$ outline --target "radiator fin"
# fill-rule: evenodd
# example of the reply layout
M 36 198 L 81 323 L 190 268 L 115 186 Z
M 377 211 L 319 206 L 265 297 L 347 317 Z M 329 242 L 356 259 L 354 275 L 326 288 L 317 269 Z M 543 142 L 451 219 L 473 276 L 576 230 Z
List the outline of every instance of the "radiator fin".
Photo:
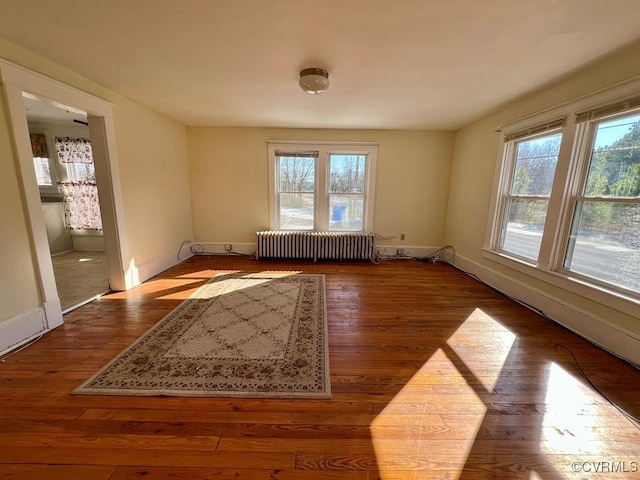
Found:
M 363 232 L 307 232 L 285 231 L 257 231 L 256 258 L 306 259 L 321 260 L 373 260 L 375 237 L 373 233 Z

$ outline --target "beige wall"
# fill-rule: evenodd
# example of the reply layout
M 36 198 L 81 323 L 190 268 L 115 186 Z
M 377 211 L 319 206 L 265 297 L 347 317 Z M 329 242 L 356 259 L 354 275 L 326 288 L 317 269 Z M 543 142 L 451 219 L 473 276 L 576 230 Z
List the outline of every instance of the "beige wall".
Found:
M 116 99 L 114 112 L 116 136 L 122 191 L 130 253 L 135 264 L 139 265 L 170 254 L 177 254 L 180 244 L 193 238 L 192 223 L 191 199 L 187 153 L 186 128 L 176 122 L 147 109 L 136 103 L 120 97 Z
M 452 150 L 454 134 L 449 132 L 283 129 L 249 128 L 219 128 L 189 127 L 188 138 L 195 240 L 199 242 L 224 243 L 250 243 L 255 241 L 255 231 L 269 228 L 268 167 L 267 140 L 379 142 L 377 165 L 374 231 L 383 236 L 406 235 L 404 243 L 408 246 L 442 246 Z M 399 244 L 399 238 L 386 243 Z
M 117 153 L 126 227 L 126 240 L 131 258 L 124 261 L 128 264 L 130 259 L 137 265 L 175 256 L 182 241 L 192 239 L 191 208 L 186 136 L 186 127 L 95 83 L 49 60 L 0 38 L 0 57 L 113 103 Z M 40 302 L 25 219 L 25 214 L 15 167 L 16 162 L 11 145 L 4 104 L 0 125 L 0 209 L 4 225 L 0 232 L 0 262 L 3 266 L 0 276 L 0 320 L 19 316 L 38 307 Z
M 640 326 L 636 318 L 613 310 L 606 306 L 569 293 L 498 264 L 482 257 L 482 249 L 490 213 L 490 205 L 495 171 L 499 164 L 498 157 L 499 134 L 494 131 L 499 125 L 552 107 L 633 77 L 640 75 L 640 45 L 635 45 L 603 60 L 553 86 L 532 94 L 508 105 L 456 133 L 445 234 L 445 242 L 453 244 L 459 255 L 483 267 L 493 270 L 586 311 L 636 332 L 640 332 Z
M 0 216 L 2 223 L 0 230 L 0 263 L 1 267 L 0 272 L 0 322 L 28 313 L 36 309 L 41 304 L 38 286 L 34 272 L 34 265 L 32 257 L 28 229 L 23 209 L 18 177 L 11 139 L 6 119 L 4 100 L 0 98 L 1 113 L 0 118 Z

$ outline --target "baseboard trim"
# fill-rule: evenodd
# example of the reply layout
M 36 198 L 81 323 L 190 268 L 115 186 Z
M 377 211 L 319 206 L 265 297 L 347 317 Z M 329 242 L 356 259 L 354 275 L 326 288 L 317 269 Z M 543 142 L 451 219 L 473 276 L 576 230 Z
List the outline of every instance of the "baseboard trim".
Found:
M 636 366 L 640 365 L 640 335 L 623 327 L 591 313 L 583 310 L 578 306 L 541 291 L 496 271 L 481 265 L 471 260 L 456 254 L 453 265 L 463 271 L 474 275 L 489 286 L 542 312 L 546 317 L 572 331 L 592 343 Z
M 45 323 L 47 330 L 51 330 L 63 324 L 63 315 L 60 300 L 58 296 L 54 299 L 44 303 L 43 308 L 45 316 Z
M 45 311 L 44 308 L 39 308 L 31 312 L 0 322 L 0 356 L 1 356 L 31 341 L 47 331 Z
M 402 259 L 405 258 L 422 258 L 430 256 L 437 252 L 442 247 L 430 246 L 418 246 L 396 245 L 376 245 L 375 250 L 381 257 Z M 398 255 L 397 253 L 399 249 L 403 249 L 403 255 Z
M 236 254 L 247 255 L 254 255 L 256 251 L 256 243 L 234 243 L 230 242 L 226 243 L 210 242 L 193 242 L 189 247 L 191 252 L 196 255 L 232 255 Z M 225 249 L 225 245 L 231 245 L 231 253 Z
M 180 259 L 178 259 L 178 254 L 175 252 L 135 265 L 128 274 L 130 277 L 130 285 L 126 286 L 129 288 L 138 285 L 193 256 L 193 255 L 186 246 L 181 251 Z

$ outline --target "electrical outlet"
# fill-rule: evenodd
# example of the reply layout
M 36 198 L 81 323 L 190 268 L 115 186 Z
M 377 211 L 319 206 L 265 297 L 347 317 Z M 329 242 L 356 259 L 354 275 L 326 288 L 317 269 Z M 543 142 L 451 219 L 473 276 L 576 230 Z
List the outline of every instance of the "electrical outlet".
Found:
M 402 233 L 400 235 L 400 240 L 403 241 L 405 240 L 405 235 L 406 234 Z
M 398 248 L 396 251 L 396 255 L 400 256 L 404 256 L 405 254 L 405 249 L 401 248 Z
M 232 244 L 225 244 L 224 247 L 225 251 L 230 252 L 232 251 Z

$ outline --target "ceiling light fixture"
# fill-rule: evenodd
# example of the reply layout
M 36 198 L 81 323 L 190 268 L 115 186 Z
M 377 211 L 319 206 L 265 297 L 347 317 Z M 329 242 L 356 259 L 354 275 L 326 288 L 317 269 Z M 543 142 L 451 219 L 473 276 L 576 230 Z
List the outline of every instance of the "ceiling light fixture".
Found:
M 326 70 L 319 68 L 308 68 L 301 71 L 300 74 L 299 84 L 303 91 L 311 95 L 322 93 L 328 89 L 329 85 L 329 75 Z

